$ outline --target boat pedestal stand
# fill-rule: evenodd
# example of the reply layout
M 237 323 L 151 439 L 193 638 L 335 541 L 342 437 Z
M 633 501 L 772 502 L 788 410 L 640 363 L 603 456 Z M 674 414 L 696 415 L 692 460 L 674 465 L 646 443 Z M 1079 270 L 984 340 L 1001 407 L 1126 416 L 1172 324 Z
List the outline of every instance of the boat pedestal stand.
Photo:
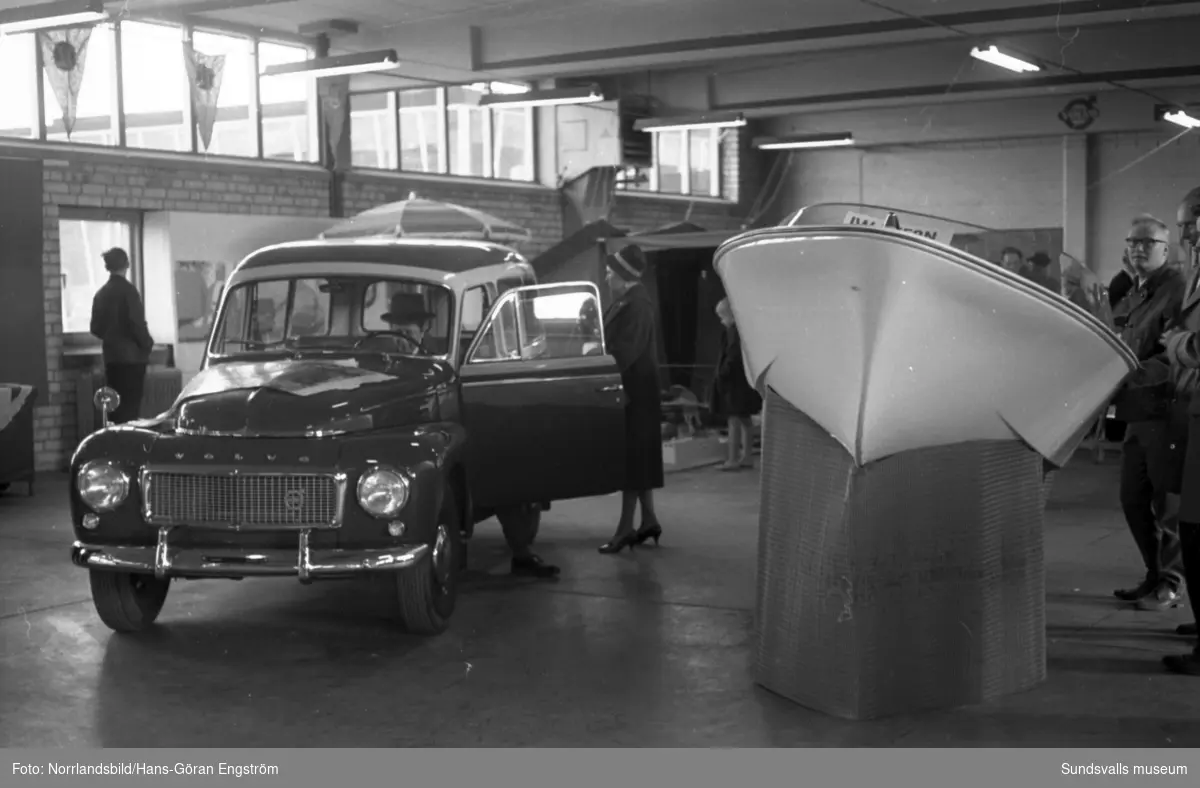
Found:
M 765 399 L 754 667 L 757 684 L 801 705 L 837 717 L 860 720 L 981 703 L 1034 687 L 1046 678 L 1043 516 L 1052 476 L 1044 474 L 1042 457 L 1018 441 L 982 441 L 906 452 L 857 468 L 847 451 L 814 422 L 769 388 Z

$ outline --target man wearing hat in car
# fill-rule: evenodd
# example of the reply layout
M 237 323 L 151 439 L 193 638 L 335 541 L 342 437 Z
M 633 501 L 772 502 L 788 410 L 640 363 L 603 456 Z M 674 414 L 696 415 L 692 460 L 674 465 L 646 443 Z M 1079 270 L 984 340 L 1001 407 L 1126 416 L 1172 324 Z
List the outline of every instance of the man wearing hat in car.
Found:
M 424 297 L 419 293 L 398 292 L 392 295 L 389 304 L 389 310 L 382 315 L 381 319 L 390 325 L 390 329 L 397 344 L 397 352 L 409 354 L 428 353 L 428 349 L 423 344 L 429 321 L 435 316 L 426 306 Z

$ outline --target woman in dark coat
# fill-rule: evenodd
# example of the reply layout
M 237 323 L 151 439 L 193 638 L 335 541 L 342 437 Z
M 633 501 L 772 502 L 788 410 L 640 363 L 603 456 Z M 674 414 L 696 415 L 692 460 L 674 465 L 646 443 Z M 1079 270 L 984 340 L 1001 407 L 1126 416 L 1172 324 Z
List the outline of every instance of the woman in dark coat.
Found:
M 664 486 L 661 426 L 662 417 L 656 310 L 652 300 L 641 280 L 646 268 L 645 258 L 639 247 L 629 245 L 607 258 L 607 283 L 614 300 L 604 315 L 605 337 L 608 352 L 617 361 L 626 397 L 625 440 L 625 483 L 623 487 L 621 514 L 614 537 L 598 549 L 602 553 L 616 553 L 652 538 L 657 544 L 663 530 L 654 509 L 653 490 Z M 643 520 L 639 529 L 634 529 L 634 513 L 640 501 Z
M 754 466 L 751 456 L 752 430 L 751 417 L 761 411 L 762 401 L 760 395 L 749 383 L 745 373 L 740 335 L 727 299 L 721 299 L 716 308 L 716 313 L 723 326 L 723 344 L 719 357 L 709 400 L 713 416 L 726 418 L 728 428 L 728 458 L 720 469 L 728 471 Z

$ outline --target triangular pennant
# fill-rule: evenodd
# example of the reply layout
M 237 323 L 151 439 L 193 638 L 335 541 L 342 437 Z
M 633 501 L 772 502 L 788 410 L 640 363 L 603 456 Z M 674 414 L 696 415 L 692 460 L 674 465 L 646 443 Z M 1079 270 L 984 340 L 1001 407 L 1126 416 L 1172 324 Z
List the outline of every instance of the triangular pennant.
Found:
M 337 153 L 343 135 L 348 114 L 347 107 L 349 96 L 350 78 L 347 74 L 318 80 L 318 92 L 321 104 L 321 112 L 325 122 L 329 145 L 334 157 L 334 169 L 338 167 Z
M 185 61 L 189 81 L 193 120 L 196 126 L 203 149 L 207 151 L 211 143 L 213 129 L 218 112 L 218 100 L 223 78 L 223 72 L 226 59 L 225 55 L 208 55 L 197 52 L 191 42 L 185 41 L 183 45 Z
M 44 70 L 62 112 L 62 123 L 69 139 L 73 130 L 77 115 L 78 98 L 85 71 L 87 51 L 92 31 L 90 26 L 37 32 L 38 40 L 41 50 Z

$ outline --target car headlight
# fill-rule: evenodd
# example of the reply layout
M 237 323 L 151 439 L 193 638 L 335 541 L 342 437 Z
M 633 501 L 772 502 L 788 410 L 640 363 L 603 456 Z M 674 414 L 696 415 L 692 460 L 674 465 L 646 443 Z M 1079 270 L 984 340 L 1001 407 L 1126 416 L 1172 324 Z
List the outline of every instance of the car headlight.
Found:
M 374 468 L 363 474 L 357 485 L 357 495 L 359 503 L 366 512 L 375 517 L 384 518 L 394 516 L 407 502 L 409 495 L 409 483 L 406 477 L 397 471 L 385 468 Z
M 97 512 L 111 511 L 124 502 L 128 495 L 130 487 L 130 477 L 121 469 L 107 460 L 93 460 L 84 464 L 77 473 L 76 485 L 83 502 Z

